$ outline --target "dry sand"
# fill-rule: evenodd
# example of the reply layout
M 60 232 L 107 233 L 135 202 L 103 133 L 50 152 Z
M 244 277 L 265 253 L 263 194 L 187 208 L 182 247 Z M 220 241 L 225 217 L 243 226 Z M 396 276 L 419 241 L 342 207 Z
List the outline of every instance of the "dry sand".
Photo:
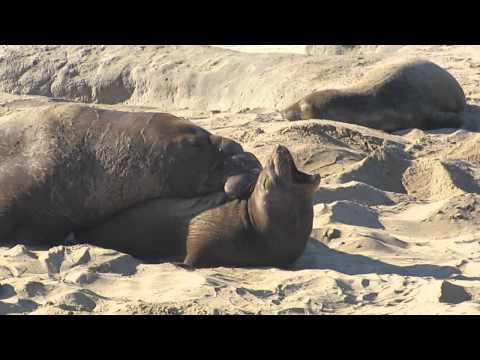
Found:
M 212 76 L 233 87 L 232 92 L 212 87 L 210 99 L 206 88 L 195 98 L 176 95 L 169 108 L 161 93 L 151 93 L 144 103 L 136 94 L 123 104 L 95 106 L 152 111 L 170 111 L 189 118 L 215 133 L 231 137 L 239 141 L 263 161 L 277 143 L 291 149 L 300 168 L 322 175 L 322 185 L 315 198 L 315 221 L 311 239 L 304 254 L 291 270 L 221 268 L 187 271 L 168 264 L 144 264 L 126 254 L 85 245 L 68 246 L 40 249 L 18 246 L 0 249 L 0 314 L 366 314 L 480 314 L 480 135 L 476 132 L 448 129 L 433 131 L 408 130 L 392 134 L 333 121 L 313 120 L 291 123 L 280 121 L 274 111 L 282 101 L 276 100 L 277 92 L 268 93 L 267 89 L 285 89 L 289 81 L 295 89 L 285 96 L 292 98 L 309 84 L 316 88 L 333 85 L 345 86 L 357 81 L 361 74 L 377 62 L 408 55 L 427 58 L 449 69 L 461 83 L 472 105 L 480 103 L 480 48 L 468 46 L 416 46 L 397 49 L 380 54 L 376 51 L 353 56 L 308 57 L 303 55 L 243 54 L 221 49 L 199 49 L 201 53 L 213 51 L 216 61 L 230 62 L 233 56 L 243 68 L 253 67 L 250 73 L 215 72 Z M 1 94 L 0 99 L 0 115 L 46 101 L 44 97 Z M 228 110 L 212 113 L 207 105 L 217 102 L 221 93 Z M 239 102 L 235 97 L 256 84 L 260 100 L 248 95 Z M 187 77 L 181 68 L 176 76 L 181 80 Z M 472 121 L 476 121 L 476 108 L 471 106 Z M 188 103 L 188 109 L 178 109 L 181 102 Z M 242 87 L 235 84 L 243 73 Z
M 232 50 L 249 53 L 280 53 L 301 54 L 305 54 L 308 52 L 306 51 L 307 45 L 214 45 L 212 46 L 216 47 Z

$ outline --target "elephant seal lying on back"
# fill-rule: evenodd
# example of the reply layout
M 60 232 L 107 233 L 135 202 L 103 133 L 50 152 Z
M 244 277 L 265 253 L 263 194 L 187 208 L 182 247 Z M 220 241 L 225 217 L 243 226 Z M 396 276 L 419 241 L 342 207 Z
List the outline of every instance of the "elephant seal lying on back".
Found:
M 282 112 L 283 116 L 290 121 L 305 120 L 315 118 L 346 122 L 389 132 L 402 129 L 417 128 L 425 130 L 443 128 L 458 128 L 462 126 L 462 121 L 459 114 L 466 108 L 466 102 L 465 95 L 460 85 L 451 74 L 432 62 L 420 60 L 398 62 L 380 66 L 368 73 L 358 85 L 349 89 L 337 90 L 325 90 L 313 93 L 290 106 Z
M 246 172 L 251 180 L 260 171 L 261 165 L 252 154 L 244 153 L 241 146 L 232 140 L 216 136 L 186 120 L 165 113 L 135 113 L 96 109 L 92 107 L 68 104 L 54 104 L 15 112 L 0 119 L 0 243 L 54 244 L 63 242 L 66 235 L 73 231 L 89 227 L 102 222 L 118 212 L 154 198 L 177 197 L 194 197 L 230 189 L 229 178 Z
M 278 146 L 259 175 L 250 196 L 245 199 L 228 200 L 223 192 L 196 199 L 165 199 L 155 200 L 120 213 L 105 223 L 87 231 L 75 233 L 77 241 L 122 251 L 141 259 L 170 258 L 194 267 L 235 266 L 280 266 L 289 265 L 301 256 L 312 231 L 313 217 L 313 195 L 318 187 L 320 180 L 320 175 L 308 175 L 298 170 L 288 149 L 282 146 Z

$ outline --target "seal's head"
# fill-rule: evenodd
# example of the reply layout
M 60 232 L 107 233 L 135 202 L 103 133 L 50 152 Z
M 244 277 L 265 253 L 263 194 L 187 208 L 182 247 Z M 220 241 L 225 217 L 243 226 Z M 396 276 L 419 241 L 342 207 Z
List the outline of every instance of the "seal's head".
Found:
M 313 221 L 313 196 L 320 183 L 320 176 L 307 174 L 298 170 L 291 154 L 285 146 L 277 146 L 268 160 L 264 168 L 259 175 L 252 194 L 249 199 L 249 210 L 250 220 L 255 231 L 266 240 L 270 248 L 269 253 L 273 254 L 272 263 L 276 265 L 288 264 L 295 260 L 302 254 L 312 229 Z
M 322 91 L 315 92 L 305 97 L 286 108 L 281 113 L 284 119 L 291 121 L 314 119 L 335 119 L 336 116 L 342 114 L 338 112 L 342 107 L 343 100 L 349 97 L 348 94 L 338 90 L 320 90 Z
M 307 118 L 305 114 L 311 112 L 310 110 L 311 106 L 304 106 L 308 104 L 301 100 L 297 102 L 288 107 L 284 110 L 281 113 L 284 119 L 288 120 L 289 121 L 295 121 L 302 120 Z

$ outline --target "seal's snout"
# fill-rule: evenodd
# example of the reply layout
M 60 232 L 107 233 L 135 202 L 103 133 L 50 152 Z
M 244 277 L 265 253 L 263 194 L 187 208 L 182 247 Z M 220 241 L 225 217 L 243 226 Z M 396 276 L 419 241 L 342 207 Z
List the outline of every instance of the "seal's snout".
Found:
M 290 121 L 296 121 L 300 120 L 301 116 L 300 112 L 289 110 L 282 112 L 282 114 L 284 119 Z
M 315 174 L 311 175 L 303 172 L 298 169 L 291 153 L 285 146 L 277 145 L 274 150 L 265 168 L 269 175 L 275 179 L 281 179 L 283 184 L 294 184 L 307 187 L 309 189 L 317 189 L 320 183 L 321 179 L 320 175 Z
M 281 112 L 283 118 L 289 121 L 297 121 L 301 119 L 301 115 L 302 115 L 301 109 L 298 103 L 297 103 L 293 105 L 292 105 Z
M 291 155 L 289 151 L 286 147 L 278 144 L 275 148 L 271 157 L 271 164 L 273 165 L 273 169 L 276 175 L 280 177 L 285 179 L 290 178 L 291 174 L 291 169 L 293 165 L 294 168 L 293 160 Z

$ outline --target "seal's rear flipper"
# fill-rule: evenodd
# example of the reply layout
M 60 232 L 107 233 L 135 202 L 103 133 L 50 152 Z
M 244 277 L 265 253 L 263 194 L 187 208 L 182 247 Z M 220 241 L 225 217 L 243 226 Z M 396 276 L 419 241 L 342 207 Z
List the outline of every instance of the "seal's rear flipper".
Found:
M 172 264 L 177 267 L 181 268 L 187 271 L 195 271 L 196 269 L 192 266 L 191 265 L 180 262 L 173 262 Z
M 463 120 L 462 128 L 466 130 L 475 132 L 480 130 L 480 107 L 474 106 L 475 105 L 470 105 L 464 113 L 462 113 L 462 122 Z
M 432 119 L 428 122 L 430 122 L 426 128 L 431 129 L 459 129 L 463 127 L 464 123 L 461 114 L 445 112 L 436 112 Z

